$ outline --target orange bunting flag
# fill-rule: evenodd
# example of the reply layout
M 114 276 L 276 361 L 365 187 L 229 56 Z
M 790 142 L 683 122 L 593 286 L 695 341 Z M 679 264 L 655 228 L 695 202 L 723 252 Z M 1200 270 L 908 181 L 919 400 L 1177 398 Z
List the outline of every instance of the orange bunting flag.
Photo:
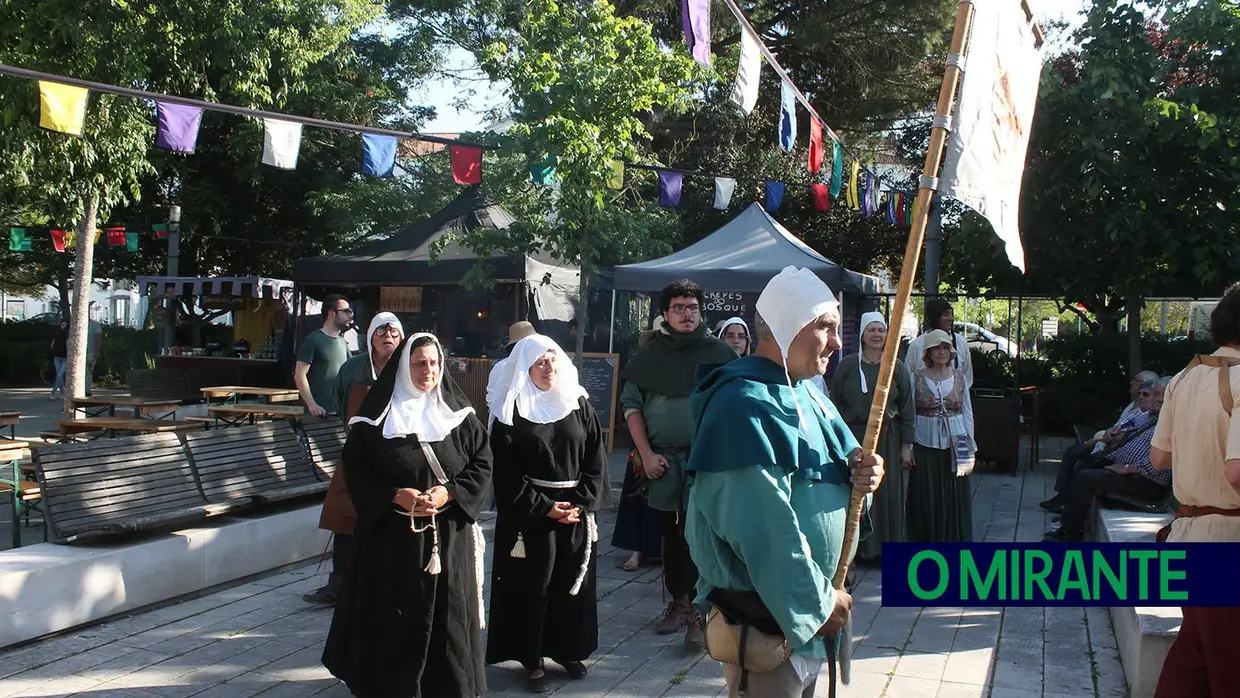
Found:
M 89 93 L 89 89 L 40 80 L 38 84 L 40 97 L 40 126 L 46 129 L 78 136 L 82 136 Z

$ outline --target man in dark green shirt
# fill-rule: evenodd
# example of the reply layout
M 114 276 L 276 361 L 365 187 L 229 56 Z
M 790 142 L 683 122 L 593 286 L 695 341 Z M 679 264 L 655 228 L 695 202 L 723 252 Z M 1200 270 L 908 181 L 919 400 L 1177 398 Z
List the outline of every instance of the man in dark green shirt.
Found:
M 649 483 L 647 495 L 648 506 L 660 512 L 662 520 L 662 560 L 665 586 L 672 600 L 656 628 L 661 635 L 686 629 L 685 644 L 704 645 L 703 624 L 693 605 L 698 575 L 685 540 L 683 514 L 686 502 L 684 467 L 693 438 L 694 425 L 689 396 L 697 385 L 696 373 L 699 365 L 725 364 L 736 358 L 733 348 L 709 333 L 700 316 L 705 297 L 700 287 L 688 279 L 677 281 L 663 289 L 660 296 L 663 326 L 632 358 L 624 370 L 625 386 L 620 397 L 621 407 Z
M 294 372 L 294 381 L 308 413 L 320 418 L 339 411 L 343 407 L 336 404 L 335 388 L 340 369 L 350 357 L 347 341 L 342 334 L 351 326 L 353 312 L 347 299 L 337 294 L 330 294 L 323 300 L 323 324 L 321 328 L 311 333 L 304 338 L 298 351 L 298 358 Z

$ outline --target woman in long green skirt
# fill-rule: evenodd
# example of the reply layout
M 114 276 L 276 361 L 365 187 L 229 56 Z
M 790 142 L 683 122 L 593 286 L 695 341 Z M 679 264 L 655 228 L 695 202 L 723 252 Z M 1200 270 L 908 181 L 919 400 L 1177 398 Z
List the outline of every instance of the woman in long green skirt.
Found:
M 885 542 L 901 542 L 905 541 L 905 491 L 903 470 L 895 467 L 898 462 L 905 470 L 912 464 L 915 427 L 915 411 L 911 384 L 904 378 L 907 374 L 903 362 L 897 362 L 877 451 L 889 467 L 866 515 L 872 528 L 860 543 L 857 555 L 862 562 L 878 562 L 881 558 L 881 545 Z M 887 324 L 881 312 L 864 313 L 860 322 L 860 348 L 855 358 L 848 356 L 835 372 L 830 385 L 830 397 L 859 442 L 863 438 L 869 414 L 874 398 L 879 369 L 887 334 Z
M 970 476 L 976 451 L 973 412 L 964 373 L 952 365 L 955 349 L 950 335 L 940 329 L 925 334 L 923 365 L 914 372 L 914 393 L 917 413 L 915 431 L 914 463 L 909 477 L 906 513 L 908 540 L 912 542 L 969 542 L 973 541 Z

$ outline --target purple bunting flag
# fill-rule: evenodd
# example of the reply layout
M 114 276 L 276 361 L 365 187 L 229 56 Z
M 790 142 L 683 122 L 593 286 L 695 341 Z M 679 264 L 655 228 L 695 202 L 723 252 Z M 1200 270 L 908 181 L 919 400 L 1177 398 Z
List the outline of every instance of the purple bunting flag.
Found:
M 203 110 L 198 107 L 162 102 L 157 102 L 158 120 L 158 128 L 156 142 L 156 147 L 180 153 L 193 154 L 195 150 Z
M 680 203 L 682 188 L 683 174 L 675 172 L 660 171 L 658 174 L 659 178 L 659 201 L 661 206 L 668 207 L 677 207 Z
M 708 67 L 712 64 L 710 18 L 710 0 L 681 0 L 682 10 L 682 22 L 687 45 L 695 61 L 704 66 Z

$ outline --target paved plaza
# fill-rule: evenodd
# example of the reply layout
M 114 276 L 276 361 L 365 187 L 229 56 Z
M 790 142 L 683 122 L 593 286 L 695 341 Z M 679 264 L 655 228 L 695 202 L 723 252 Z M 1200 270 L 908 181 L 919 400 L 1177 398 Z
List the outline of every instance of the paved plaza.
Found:
M 193 599 L 0 653 L 0 698 L 68 696 L 83 698 L 137 697 L 348 696 L 349 692 L 320 666 L 319 659 L 330 621 L 330 610 L 308 608 L 300 596 L 325 581 L 326 566 L 316 562 Z M 840 688 L 839 696 L 1044 698 L 1096 696 L 1128 696 L 1106 609 L 1036 609 L 882 608 L 880 571 L 862 568 L 857 581 L 855 617 L 857 638 L 852 685 Z M 657 568 L 628 573 L 618 568 L 626 555 L 608 545 L 613 515 L 602 520 L 599 591 L 600 645 L 586 680 L 571 682 L 552 665 L 550 690 L 557 697 L 719 696 L 724 690 L 719 666 L 702 653 L 686 653 L 681 636 L 658 636 L 651 627 L 666 602 Z M 988 473 L 974 476 L 975 527 L 981 541 L 1038 541 L 1049 521 L 1036 504 L 1047 495 L 1050 466 L 1016 477 Z M 489 666 L 490 697 L 525 695 L 519 664 Z M 825 678 L 819 683 L 818 695 L 826 696 Z

